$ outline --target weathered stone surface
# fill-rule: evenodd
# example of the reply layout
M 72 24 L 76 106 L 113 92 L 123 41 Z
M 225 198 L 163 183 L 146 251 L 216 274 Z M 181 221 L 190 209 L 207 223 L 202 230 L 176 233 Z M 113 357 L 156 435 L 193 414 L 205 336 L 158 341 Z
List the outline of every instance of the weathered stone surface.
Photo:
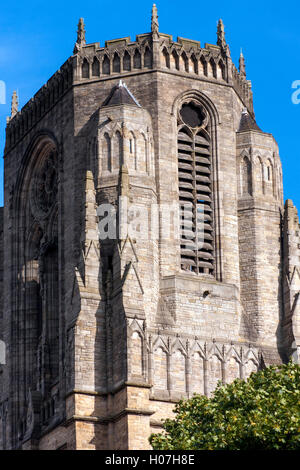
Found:
M 258 368 L 294 357 L 298 362 L 300 343 L 299 297 L 300 283 L 299 221 L 296 209 L 290 200 L 283 206 L 282 170 L 277 145 L 272 135 L 262 132 L 255 123 L 250 82 L 246 79 L 244 57 L 240 62 L 240 73 L 232 63 L 222 21 L 218 26 L 218 45 L 207 44 L 202 49 L 199 42 L 180 38 L 175 43 L 169 35 L 159 33 L 157 12 L 154 8 L 151 33 L 137 36 L 135 43 L 126 38 L 106 42 L 105 46 L 86 44 L 84 24 L 80 19 L 74 54 L 22 110 L 17 112 L 15 95 L 12 116 L 8 119 L 5 155 L 5 205 L 0 214 L 1 229 L 0 238 L 1 254 L 0 339 L 6 343 L 7 361 L 0 368 L 0 449 L 149 449 L 148 436 L 161 428 L 161 420 L 171 416 L 174 405 L 180 398 L 199 393 L 211 394 L 219 381 L 227 383 L 238 377 L 245 379 Z M 154 218 L 153 205 L 176 208 L 186 198 L 192 202 L 194 211 L 198 202 L 202 200 L 205 222 L 204 245 L 198 249 L 184 247 L 177 236 L 179 221 L 175 216 L 170 236 L 162 227 L 169 210 Z M 158 224 L 142 226 L 142 237 L 122 231 L 115 240 L 99 240 L 97 206 L 111 203 L 119 216 L 125 208 L 118 203 L 121 195 Z M 183 105 L 189 105 L 198 127 L 187 125 L 180 113 Z M 192 227 L 197 227 L 198 211 L 193 212 Z

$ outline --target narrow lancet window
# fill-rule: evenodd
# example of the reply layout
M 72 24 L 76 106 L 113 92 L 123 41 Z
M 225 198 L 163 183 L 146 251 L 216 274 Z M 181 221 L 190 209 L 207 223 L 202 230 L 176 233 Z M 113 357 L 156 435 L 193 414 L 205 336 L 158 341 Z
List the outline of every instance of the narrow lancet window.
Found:
M 87 60 L 85 58 L 82 65 L 82 78 L 89 78 L 90 75 L 89 70 L 89 64 Z
M 248 158 L 244 157 L 242 161 L 241 176 L 242 182 L 241 180 L 242 186 L 242 194 L 245 195 L 252 195 L 252 177 L 251 164 Z
M 212 151 L 209 119 L 205 110 L 193 103 L 188 103 L 183 105 L 179 114 L 179 122 L 177 146 L 178 150 L 178 166 L 179 188 L 181 247 L 181 268 L 186 271 L 190 271 L 199 274 L 214 275 L 214 240 L 213 217 L 212 178 Z

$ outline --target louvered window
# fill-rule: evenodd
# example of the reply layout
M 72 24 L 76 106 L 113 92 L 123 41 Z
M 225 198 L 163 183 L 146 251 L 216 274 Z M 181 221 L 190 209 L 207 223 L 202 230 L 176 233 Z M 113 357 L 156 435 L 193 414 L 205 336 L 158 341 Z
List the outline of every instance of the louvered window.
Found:
M 209 131 L 208 119 L 201 109 L 192 104 L 182 106 L 180 117 L 180 125 L 178 133 L 178 166 L 179 188 L 181 247 L 181 268 L 186 271 L 191 271 L 197 274 L 202 273 L 214 275 L 214 241 L 212 187 L 212 151 Z

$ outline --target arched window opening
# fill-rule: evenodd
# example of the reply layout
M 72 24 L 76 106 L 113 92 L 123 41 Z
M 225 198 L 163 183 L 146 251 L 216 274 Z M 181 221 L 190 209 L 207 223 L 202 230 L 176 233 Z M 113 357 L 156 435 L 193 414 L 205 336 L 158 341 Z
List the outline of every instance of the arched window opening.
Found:
M 242 195 L 252 195 L 252 171 L 251 164 L 248 158 L 244 157 L 242 161 L 241 170 L 241 179 Z
M 130 71 L 131 69 L 131 57 L 127 50 L 125 52 L 123 58 L 123 70 L 126 71 Z
M 100 76 L 100 65 L 99 61 L 96 56 L 93 61 L 92 68 L 92 75 L 93 77 L 97 77 Z
M 222 61 L 219 61 L 217 69 L 217 78 L 221 80 L 225 80 L 225 69 L 224 65 Z
M 189 61 L 187 56 L 185 52 L 184 51 L 181 55 L 180 59 L 181 65 L 181 70 L 187 72 L 189 72 Z
M 111 151 L 111 140 L 108 134 L 106 133 L 105 133 L 103 141 L 103 170 L 106 171 L 112 171 Z
M 201 72 L 202 74 L 206 76 L 208 75 L 207 68 L 207 63 L 204 57 L 203 56 L 200 58 Z
M 258 194 L 262 194 L 263 192 L 263 185 L 264 175 L 262 162 L 260 157 L 258 156 L 255 161 L 255 192 Z
M 166 48 L 164 48 L 162 52 L 162 56 L 163 62 L 162 62 L 165 67 L 170 68 L 170 56 Z
M 195 55 L 193 54 L 191 58 L 192 64 L 192 69 L 193 73 L 198 74 L 198 61 Z
M 171 68 L 178 70 L 179 70 L 179 58 L 177 52 L 174 50 L 171 55 Z
M 208 76 L 215 78 L 217 78 L 216 67 L 216 65 L 213 59 L 211 58 L 208 65 Z
M 180 110 L 180 121 L 184 123 L 179 126 L 177 143 L 178 151 L 178 166 L 179 188 L 181 247 L 181 268 L 186 271 L 214 275 L 214 241 L 212 183 L 212 153 L 209 120 L 205 110 L 194 103 L 185 103 Z
M 116 52 L 113 59 L 113 72 L 116 73 L 120 73 L 120 58 L 118 54 Z
M 22 255 L 18 260 L 18 272 L 22 274 L 22 295 L 18 301 L 17 309 L 24 309 L 24 325 L 20 326 L 20 344 L 18 352 L 23 376 L 20 392 L 26 397 L 31 392 L 39 392 L 41 401 L 41 411 L 47 405 L 50 396 L 56 394 L 60 368 L 60 340 L 62 332 L 60 321 L 60 314 L 59 301 L 60 296 L 59 269 L 58 212 L 58 155 L 53 142 L 46 137 L 33 151 L 20 195 L 20 201 L 22 205 L 21 217 L 17 224 L 22 226 L 27 240 L 22 240 L 24 232 L 18 242 L 22 251 Z M 52 406 L 47 415 L 47 422 L 40 423 L 45 426 L 55 416 L 56 408 Z M 22 433 L 27 431 L 26 421 Z
M 130 166 L 136 170 L 137 170 L 137 152 L 136 139 L 133 133 L 131 132 L 130 131 L 129 138 L 129 145 L 130 161 Z
M 103 60 L 102 67 L 102 73 L 105 75 L 109 75 L 110 73 L 110 61 L 107 55 L 106 54 Z
M 113 169 L 119 169 L 123 163 L 123 142 L 121 134 L 118 130 L 113 138 Z
M 152 54 L 149 48 L 147 46 L 144 56 L 144 67 L 149 69 L 152 68 Z
M 137 69 L 141 69 L 141 56 L 140 52 L 136 49 L 133 60 L 134 64 L 134 68 Z
M 266 176 L 268 191 L 269 194 L 275 195 L 275 182 L 273 166 L 270 160 L 268 160 L 267 163 L 266 172 Z
M 88 59 L 84 59 L 82 66 L 82 78 L 89 78 L 90 76 L 89 68 L 89 64 L 87 60 Z

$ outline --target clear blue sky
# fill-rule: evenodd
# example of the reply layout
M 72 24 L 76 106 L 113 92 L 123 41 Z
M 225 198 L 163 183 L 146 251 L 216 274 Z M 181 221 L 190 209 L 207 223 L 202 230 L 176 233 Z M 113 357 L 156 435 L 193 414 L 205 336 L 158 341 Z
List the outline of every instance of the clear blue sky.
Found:
M 285 198 L 291 198 L 300 210 L 300 191 L 299 187 L 300 163 L 300 104 L 296 105 L 291 102 L 292 82 L 300 79 L 300 3 L 295 1 L 288 2 L 254 1 L 249 2 L 225 1 L 202 2 L 197 0 L 158 0 L 157 4 L 158 8 L 160 28 L 162 32 L 180 36 L 210 43 L 216 43 L 216 25 L 219 18 L 223 19 L 226 31 L 226 37 L 231 49 L 232 56 L 237 66 L 241 46 L 245 55 L 248 79 L 253 80 L 254 104 L 257 121 L 262 130 L 273 133 L 280 147 L 280 153 L 283 165 Z M 7 87 L 8 104 L 0 106 L 0 147 L 2 156 L 4 145 L 5 119 L 10 111 L 10 97 L 14 89 L 19 90 L 20 104 L 22 107 L 72 53 L 75 40 L 78 20 L 81 15 L 85 19 L 88 43 L 99 41 L 103 46 L 105 40 L 110 39 L 149 32 L 152 1 L 118 0 L 111 2 L 99 0 L 71 1 L 65 0 L 46 2 L 33 0 L 2 2 L 0 18 L 0 80 L 6 81 Z M 3 163 L 1 158 L 0 204 L 3 204 Z

